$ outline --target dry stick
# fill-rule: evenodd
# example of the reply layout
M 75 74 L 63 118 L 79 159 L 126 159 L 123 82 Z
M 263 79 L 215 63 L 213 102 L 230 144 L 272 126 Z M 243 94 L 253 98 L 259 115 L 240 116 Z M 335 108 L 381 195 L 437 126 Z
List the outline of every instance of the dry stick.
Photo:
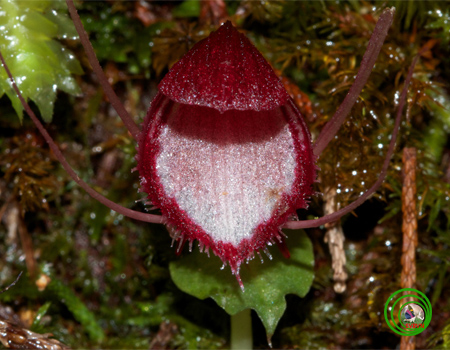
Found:
M 14 281 L 9 285 L 2 290 L 1 289 L 0 294 L 4 293 L 5 292 L 15 285 L 19 280 L 23 272 L 24 271 L 21 271 L 15 280 L 16 281 Z
M 339 210 L 332 214 L 326 215 L 318 219 L 299 221 L 290 221 L 285 224 L 283 228 L 294 229 L 316 227 L 338 219 L 344 215 L 354 210 L 371 196 L 382 184 L 387 174 L 387 170 L 392 156 L 394 152 L 395 145 L 399 130 L 400 122 L 401 124 L 402 111 L 406 100 L 406 96 L 411 79 L 413 74 L 414 68 L 418 60 L 421 53 L 420 51 L 415 57 L 410 67 L 400 98 L 399 106 L 397 111 L 394 128 L 388 150 L 380 173 L 378 179 L 371 188 L 356 200 L 347 206 Z
M 49 145 L 58 160 L 62 165 L 66 171 L 78 185 L 79 185 L 93 198 L 113 210 L 125 216 L 141 221 L 155 223 L 161 223 L 161 216 L 139 212 L 124 207 L 108 199 L 93 189 L 77 175 L 68 163 L 58 147 L 29 106 L 23 97 L 14 80 L 1 52 L 0 53 L 0 59 L 11 81 L 12 85 L 20 100 L 24 108 L 38 129 Z
M 418 242 L 417 225 L 416 198 L 416 148 L 404 148 L 403 153 L 403 165 L 404 175 L 402 193 L 402 203 L 403 221 L 402 225 L 403 237 L 403 242 L 401 262 L 402 266 L 401 281 L 401 288 L 414 288 L 416 280 L 416 272 L 415 253 Z M 402 336 L 400 350 L 415 350 L 415 336 Z
M 334 285 L 334 289 L 336 293 L 343 293 L 346 289 L 346 283 L 348 276 L 345 270 L 346 258 L 344 247 L 345 237 L 339 220 L 325 225 L 326 230 L 327 230 L 324 238 L 324 242 L 329 244 L 328 245 L 332 260 L 332 264 Z M 334 212 L 337 208 L 336 195 L 336 187 L 327 187 L 324 192 L 324 198 L 325 202 L 324 209 L 325 214 Z
M 104 90 L 112 105 L 135 140 L 139 141 L 140 129 L 128 113 L 110 85 L 99 63 L 92 46 L 75 7 L 72 0 L 66 0 L 70 14 L 80 38 L 80 40 L 86 52 L 88 59 Z
M 403 240 L 402 255 L 401 262 L 403 267 L 401 277 L 401 288 L 414 288 L 416 281 L 415 251 L 418 243 L 417 228 L 416 195 L 416 150 L 413 146 L 412 148 L 404 148 L 403 155 L 404 177 L 402 191 L 402 201 L 403 223 L 402 222 Z
M 335 136 L 351 110 L 358 98 L 370 75 L 393 20 L 395 8 L 389 8 L 384 10 L 379 19 L 372 34 L 355 80 L 344 100 L 328 123 L 324 127 L 314 144 L 313 149 L 314 154 L 319 157 L 328 144 Z

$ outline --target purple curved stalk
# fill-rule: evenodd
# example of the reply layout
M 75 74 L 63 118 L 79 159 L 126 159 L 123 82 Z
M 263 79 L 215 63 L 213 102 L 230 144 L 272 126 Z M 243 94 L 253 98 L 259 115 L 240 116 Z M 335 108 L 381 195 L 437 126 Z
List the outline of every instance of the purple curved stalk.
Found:
M 113 202 L 94 190 L 78 176 L 68 163 L 58 147 L 29 106 L 23 97 L 14 80 L 14 79 L 0 51 L 0 59 L 12 83 L 13 88 L 17 94 L 24 108 L 38 129 L 49 145 L 58 160 L 62 165 L 66 171 L 78 185 L 79 185 L 93 198 L 113 210 L 125 216 L 141 221 L 153 223 L 162 223 L 162 218 L 158 215 L 149 214 L 136 211 L 126 208 L 118 204 Z
M 135 140 L 139 141 L 140 129 L 128 113 L 110 85 L 99 63 L 92 46 L 75 7 L 72 0 L 66 0 L 70 14 L 80 38 L 80 40 L 86 52 L 89 61 L 97 77 L 112 105 Z
M 293 221 L 287 222 L 284 226 L 284 228 L 293 229 L 308 228 L 315 227 L 338 220 L 339 218 L 355 209 L 360 205 L 381 186 L 386 176 L 390 160 L 394 152 L 395 144 L 399 130 L 400 122 L 401 124 L 402 111 L 406 100 L 406 96 L 411 79 L 413 74 L 414 68 L 421 53 L 420 51 L 415 57 L 409 69 L 407 77 L 400 97 L 400 101 L 397 112 L 392 136 L 379 178 L 369 190 L 356 200 L 347 206 L 331 214 L 322 217 L 318 219 L 299 221 Z
M 348 115 L 359 96 L 369 77 L 393 20 L 395 8 L 387 9 L 384 10 L 379 19 L 372 34 L 355 80 L 350 89 L 346 97 L 333 116 L 325 126 L 318 137 L 313 146 L 313 151 L 316 156 L 319 157 L 328 144 L 335 136 Z

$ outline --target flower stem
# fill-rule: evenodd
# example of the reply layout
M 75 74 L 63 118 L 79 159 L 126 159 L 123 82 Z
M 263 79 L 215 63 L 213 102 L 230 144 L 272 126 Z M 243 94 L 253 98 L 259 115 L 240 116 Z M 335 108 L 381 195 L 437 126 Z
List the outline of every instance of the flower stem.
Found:
M 253 348 L 252 324 L 251 319 L 251 309 L 246 309 L 236 314 L 231 316 L 231 350 L 249 350 Z

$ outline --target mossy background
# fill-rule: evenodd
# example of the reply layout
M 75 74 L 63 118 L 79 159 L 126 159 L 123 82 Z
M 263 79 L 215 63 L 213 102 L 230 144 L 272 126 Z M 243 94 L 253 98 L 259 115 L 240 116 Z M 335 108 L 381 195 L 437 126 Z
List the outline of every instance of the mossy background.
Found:
M 307 96 L 296 93 L 296 102 L 309 106 L 302 109 L 314 137 L 332 115 L 350 87 L 381 9 L 388 5 L 397 7 L 395 19 L 371 77 L 350 117 L 318 163 L 320 180 L 316 190 L 323 193 L 328 186 L 337 189 L 339 206 L 344 206 L 370 187 L 377 177 L 393 125 L 393 117 L 406 72 L 415 54 L 427 44 L 429 48 L 416 67 L 398 143 L 386 182 L 376 196 L 342 221 L 346 238 L 347 269 L 349 274 L 347 291 L 341 295 L 334 293 L 330 257 L 322 228 L 306 230 L 315 250 L 315 280 L 306 298 L 287 295 L 288 307 L 272 339 L 275 348 L 396 348 L 400 339 L 389 330 L 384 320 L 383 309 L 387 297 L 400 287 L 402 149 L 406 146 L 418 149 L 417 183 L 419 223 L 419 243 L 417 251 L 417 288 L 427 294 L 433 305 L 433 319 L 427 330 L 417 337 L 417 348 L 450 348 L 450 251 L 450 84 L 450 3 L 437 1 L 365 2 L 232 1 L 224 3 L 230 17 L 275 67 Z M 170 278 L 168 264 L 178 258 L 170 247 L 171 239 L 163 226 L 135 222 L 114 213 L 94 201 L 71 181 L 27 117 L 21 123 L 7 95 L 0 99 L 0 214 L 0 286 L 8 286 L 22 270 L 26 272 L 16 285 L 0 296 L 0 318 L 41 333 L 52 332 L 57 339 L 74 348 L 144 348 L 160 346 L 168 348 L 228 348 L 229 316 L 210 299 L 201 301 L 178 290 Z M 169 2 L 78 2 L 77 6 L 103 68 L 118 95 L 138 123 L 142 121 L 159 81 L 173 64 L 197 42 L 216 29 L 216 17 L 202 13 L 199 1 Z M 77 89 L 58 93 L 54 105 L 53 119 L 47 128 L 80 176 L 109 198 L 129 208 L 145 211 L 145 196 L 138 192 L 138 174 L 131 171 L 135 166 L 135 144 L 105 97 L 78 41 L 53 32 L 50 38 L 75 55 L 85 74 L 73 75 L 82 93 L 76 97 Z M 324 196 L 313 197 L 310 210 L 299 212 L 300 219 L 323 214 Z M 267 347 L 264 330 L 258 318 L 253 317 L 255 348 Z M 64 6 L 57 4 L 58 14 L 66 17 Z M 48 2 L 43 11 L 49 11 L 56 2 Z M 47 285 L 42 275 L 48 276 L 52 281 Z M 82 73 L 74 68 L 68 73 Z M 39 282 L 46 288 L 39 292 Z M 165 336 L 163 345 L 158 339 Z

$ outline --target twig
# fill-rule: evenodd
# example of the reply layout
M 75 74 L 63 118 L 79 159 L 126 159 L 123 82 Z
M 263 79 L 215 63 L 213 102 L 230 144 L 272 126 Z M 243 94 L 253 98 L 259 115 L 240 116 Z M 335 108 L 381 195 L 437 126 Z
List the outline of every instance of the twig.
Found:
M 5 292 L 15 285 L 19 280 L 23 272 L 22 270 L 17 277 L 15 281 L 14 281 L 9 285 L 7 287 L 0 291 L 0 295 L 1 294 Z
M 404 176 L 402 192 L 402 202 L 403 222 L 402 226 L 403 236 L 403 243 L 401 263 L 402 263 L 401 284 L 401 288 L 414 288 L 416 281 L 416 272 L 415 251 L 418 243 L 417 224 L 416 201 L 416 148 L 404 148 L 403 153 L 403 160 Z M 415 350 L 415 337 L 407 336 L 402 336 L 400 350 Z
M 332 264 L 334 285 L 334 289 L 336 293 L 343 293 L 346 289 L 346 283 L 348 276 L 345 270 L 346 259 L 344 247 L 345 236 L 344 236 L 340 220 L 325 224 L 327 231 L 324 240 L 328 245 L 332 260 Z M 324 208 L 324 214 L 326 215 L 337 210 L 336 195 L 336 189 L 328 187 L 324 192 L 325 205 Z

